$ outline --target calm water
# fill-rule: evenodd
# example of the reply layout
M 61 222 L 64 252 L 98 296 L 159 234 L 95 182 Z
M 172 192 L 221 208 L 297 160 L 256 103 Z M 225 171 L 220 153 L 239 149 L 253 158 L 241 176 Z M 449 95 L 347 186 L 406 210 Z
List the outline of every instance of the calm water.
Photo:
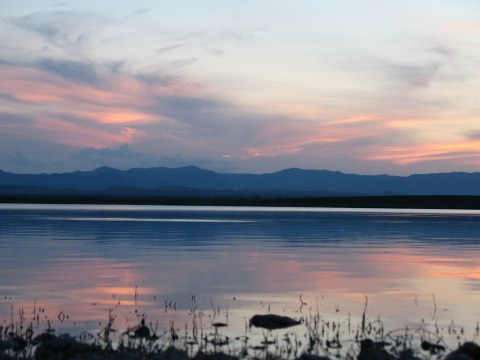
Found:
M 144 206 L 26 205 L 5 205 L 0 205 L 0 321 L 9 321 L 23 306 L 27 319 L 43 307 L 40 328 L 45 328 L 47 318 L 53 327 L 68 331 L 99 330 L 107 321 L 109 308 L 117 315 L 116 326 L 121 329 L 137 324 L 141 313 L 151 322 L 158 322 L 159 329 L 167 329 L 171 320 L 181 329 L 193 310 L 203 312 L 205 328 L 214 321 L 230 322 L 229 331 L 241 334 L 245 329 L 245 321 L 254 314 L 268 311 L 295 316 L 317 310 L 325 317 L 359 319 L 368 296 L 367 316 L 374 318 L 380 315 L 389 327 L 419 324 L 422 319 L 441 324 L 457 323 L 473 330 L 480 318 L 480 211 L 364 210 L 344 209 L 192 207 Z M 306 305 L 301 306 L 300 293 Z M 62 320 L 61 312 L 69 317 Z

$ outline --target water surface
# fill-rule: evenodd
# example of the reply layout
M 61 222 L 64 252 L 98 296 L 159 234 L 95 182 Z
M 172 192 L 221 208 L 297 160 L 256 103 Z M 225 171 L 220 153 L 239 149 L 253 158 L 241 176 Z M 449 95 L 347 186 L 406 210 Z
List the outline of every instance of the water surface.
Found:
M 142 314 L 165 330 L 173 320 L 181 329 L 192 310 L 204 312 L 206 327 L 214 321 L 227 321 L 231 332 L 244 332 L 246 320 L 255 313 L 274 312 L 297 317 L 317 309 L 325 317 L 348 317 L 354 320 L 360 318 L 368 297 L 368 316 L 375 319 L 379 314 L 390 327 L 418 324 L 422 319 L 443 324 L 460 324 L 468 328 L 475 327 L 480 318 L 480 212 L 476 211 L 228 207 L 63 205 L 17 205 L 1 204 L 0 209 L 0 320 L 7 321 L 23 307 L 29 315 L 42 308 L 43 328 L 48 318 L 52 326 L 69 331 L 97 330 L 104 326 L 110 309 L 118 316 L 117 323 L 119 328 L 135 325 Z M 69 316 L 63 320 L 61 313 Z

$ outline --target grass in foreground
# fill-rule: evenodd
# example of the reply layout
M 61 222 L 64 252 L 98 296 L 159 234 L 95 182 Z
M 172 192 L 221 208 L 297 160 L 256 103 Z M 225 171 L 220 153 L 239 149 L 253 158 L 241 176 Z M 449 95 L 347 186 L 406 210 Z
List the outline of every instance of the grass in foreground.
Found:
M 147 324 L 145 315 L 140 313 L 137 324 L 122 330 L 115 329 L 115 315 L 110 310 L 106 325 L 98 332 L 83 332 L 78 336 L 56 335 L 48 319 L 43 331 L 38 316 L 34 316 L 30 321 L 26 319 L 22 308 L 15 317 L 12 310 L 11 318 L 0 326 L 0 360 L 25 359 L 100 359 L 134 360 L 138 359 L 223 360 L 258 359 L 270 360 L 291 359 L 311 360 L 342 359 L 375 360 L 417 360 L 421 359 L 480 360 L 480 347 L 474 341 L 479 335 L 480 330 L 478 324 L 472 337 L 468 340 L 463 328 L 452 325 L 445 329 L 439 327 L 436 320 L 430 323 L 422 320 L 418 327 L 387 330 L 381 318 L 370 320 L 366 317 L 368 300 L 365 296 L 365 308 L 358 323 L 352 323 L 351 318 L 335 321 L 324 319 L 318 310 L 302 314 L 297 319 L 268 315 L 265 319 L 281 319 L 283 330 L 275 330 L 276 325 L 254 316 L 250 319 L 250 325 L 263 327 L 268 330 L 255 331 L 245 330 L 245 334 L 234 337 L 225 336 L 222 331 L 229 323 L 203 321 L 204 313 L 193 310 L 184 331 L 177 329 L 171 321 L 169 329 L 159 331 L 157 323 Z M 449 347 L 447 343 L 456 345 Z

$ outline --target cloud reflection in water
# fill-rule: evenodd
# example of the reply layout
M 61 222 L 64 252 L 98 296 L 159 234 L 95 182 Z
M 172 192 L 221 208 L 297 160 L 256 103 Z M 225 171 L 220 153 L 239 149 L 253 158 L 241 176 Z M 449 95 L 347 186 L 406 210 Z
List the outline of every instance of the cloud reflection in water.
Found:
M 60 207 L 30 208 L 26 205 L 0 209 L 0 245 L 2 256 L 1 267 L 3 276 L 0 295 L 12 296 L 12 303 L 17 307 L 32 308 L 35 299 L 50 312 L 49 317 L 61 327 L 99 326 L 97 322 L 106 321 L 109 308 L 118 311 L 118 323 L 133 325 L 139 314 L 147 314 L 150 320 L 157 320 L 166 327 L 173 318 L 180 325 L 192 308 L 211 310 L 212 305 L 231 310 L 230 321 L 242 330 L 246 317 L 259 312 L 296 313 L 300 305 L 300 292 L 310 308 L 317 306 L 325 316 L 334 315 L 337 305 L 343 315 L 360 316 L 364 305 L 364 295 L 368 296 L 370 316 L 380 315 L 394 325 L 418 321 L 433 314 L 433 295 L 439 306 L 439 318 L 446 323 L 453 321 L 475 327 L 471 321 L 480 317 L 477 304 L 480 299 L 478 252 L 480 236 L 480 214 L 334 211 L 314 211 L 266 209 L 212 209 L 203 212 L 193 207 L 178 208 L 158 207 Z M 8 317 L 11 311 L 8 299 L 0 301 L 1 318 Z M 59 325 L 56 315 L 62 310 L 69 315 L 69 320 Z

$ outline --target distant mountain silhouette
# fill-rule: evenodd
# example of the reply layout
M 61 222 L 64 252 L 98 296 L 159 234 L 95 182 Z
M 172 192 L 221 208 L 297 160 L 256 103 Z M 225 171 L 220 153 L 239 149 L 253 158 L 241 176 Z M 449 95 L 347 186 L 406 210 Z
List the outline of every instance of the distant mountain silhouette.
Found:
M 385 175 L 365 175 L 347 174 L 336 171 L 319 170 L 287 169 L 278 172 L 263 174 L 244 174 L 220 173 L 192 166 L 177 168 L 136 168 L 128 170 L 122 170 L 106 167 L 101 167 L 91 171 L 79 171 L 67 173 L 41 174 L 17 174 L 0 171 L 0 194 L 94 194 L 148 196 L 299 196 L 362 195 L 480 195 L 480 173 L 446 173 L 410 175 L 406 177 Z

